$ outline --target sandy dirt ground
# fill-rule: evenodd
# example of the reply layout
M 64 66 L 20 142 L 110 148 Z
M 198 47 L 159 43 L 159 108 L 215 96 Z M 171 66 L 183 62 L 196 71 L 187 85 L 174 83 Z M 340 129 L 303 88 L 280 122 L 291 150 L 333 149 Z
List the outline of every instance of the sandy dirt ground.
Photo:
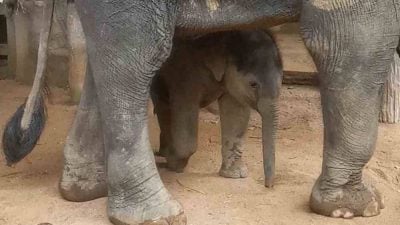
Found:
M 400 140 L 399 136 L 400 125 L 380 125 L 377 149 L 373 158 L 365 170 L 365 175 L 374 179 L 378 187 L 386 196 L 386 207 L 379 216 L 371 218 L 357 218 L 350 220 L 328 218 L 314 214 L 308 209 L 308 199 L 312 186 L 320 171 L 322 150 L 322 125 L 319 94 L 316 88 L 301 86 L 283 86 L 280 106 L 279 127 L 277 138 L 277 176 L 275 189 L 267 189 L 263 187 L 260 120 L 258 116 L 254 115 L 250 124 L 244 157 L 249 169 L 249 177 L 244 179 L 226 179 L 217 175 L 221 159 L 220 153 L 219 124 L 215 116 L 202 112 L 200 122 L 199 147 L 184 173 L 178 174 L 160 168 L 161 176 L 170 192 L 183 204 L 190 225 L 273 225 L 294 224 L 298 225 L 319 224 L 375 224 L 396 225 L 400 224 Z M 48 104 L 48 122 L 44 133 L 33 153 L 13 168 L 6 167 L 3 155 L 0 155 L 0 225 L 37 225 L 41 223 L 50 223 L 54 225 L 109 225 L 106 215 L 106 198 L 83 203 L 74 203 L 63 200 L 57 189 L 62 167 L 62 152 L 68 130 L 77 107 L 68 104 L 68 97 L 63 90 L 53 88 L 52 104 Z M 0 81 L 0 127 L 2 131 L 7 120 L 19 104 L 23 102 L 29 91 L 29 87 L 16 84 L 12 81 Z M 151 141 L 155 149 L 158 144 L 158 131 L 154 116 L 150 114 Z

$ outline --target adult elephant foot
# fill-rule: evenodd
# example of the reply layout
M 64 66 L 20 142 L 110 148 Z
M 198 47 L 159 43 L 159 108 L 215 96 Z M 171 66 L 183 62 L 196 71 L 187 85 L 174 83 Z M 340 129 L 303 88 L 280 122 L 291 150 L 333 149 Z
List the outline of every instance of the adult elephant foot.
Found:
M 109 153 L 108 160 L 108 205 L 108 213 L 110 221 L 116 224 L 126 225 L 149 224 L 172 225 L 186 225 L 186 219 L 181 204 L 170 195 L 161 180 L 154 162 L 154 157 L 151 153 L 148 143 L 148 138 L 147 121 L 143 121 L 129 131 L 130 133 L 134 128 L 141 130 L 137 137 L 140 140 L 135 141 L 141 145 L 135 146 L 138 152 L 128 151 L 122 147 L 120 152 L 114 151 Z M 124 121 L 112 123 L 120 126 L 123 124 L 131 124 Z M 124 164 L 124 168 L 119 166 Z
M 186 217 L 183 212 L 182 206 L 175 200 L 171 199 L 171 198 L 165 201 L 163 196 L 169 195 L 168 194 L 165 189 L 164 189 L 155 196 L 141 203 L 121 207 L 121 202 L 118 200 L 111 198 L 109 202 L 108 211 L 109 218 L 112 223 L 116 225 L 182 225 L 186 225 Z M 158 202 L 163 202 L 162 204 L 158 204 Z
M 321 179 L 318 179 L 312 191 L 310 202 L 311 209 L 316 213 L 337 218 L 352 218 L 355 216 L 361 216 L 368 217 L 380 214 L 380 210 L 384 208 L 384 204 L 382 195 L 379 192 L 373 185 L 362 183 L 355 185 L 348 185 L 332 190 L 323 188 L 323 184 L 321 184 Z
M 239 160 L 235 160 L 229 163 L 223 163 L 220 169 L 219 174 L 220 176 L 228 178 L 246 178 L 248 175 L 248 171 L 247 167 L 243 161 L 241 160 L 243 159 L 237 159 Z
M 101 197 L 107 196 L 107 190 L 104 155 L 103 133 L 101 127 L 101 120 L 99 111 L 97 105 L 97 98 L 90 68 L 89 69 L 86 78 L 81 100 L 73 125 L 67 138 L 64 150 L 64 168 L 60 184 L 60 192 L 65 199 L 78 202 L 92 200 Z

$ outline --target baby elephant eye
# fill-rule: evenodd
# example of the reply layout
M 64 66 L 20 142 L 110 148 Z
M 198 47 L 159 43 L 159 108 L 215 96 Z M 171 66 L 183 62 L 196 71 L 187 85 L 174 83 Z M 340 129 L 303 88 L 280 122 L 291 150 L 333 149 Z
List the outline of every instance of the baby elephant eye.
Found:
M 259 85 L 258 84 L 256 81 L 250 81 L 249 83 L 250 87 L 255 89 L 258 88 Z

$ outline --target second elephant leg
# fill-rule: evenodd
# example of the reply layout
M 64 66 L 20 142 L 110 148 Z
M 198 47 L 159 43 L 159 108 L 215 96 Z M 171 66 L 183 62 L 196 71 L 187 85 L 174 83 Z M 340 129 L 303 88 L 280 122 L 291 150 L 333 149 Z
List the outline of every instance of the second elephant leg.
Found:
M 248 176 L 248 172 L 247 167 L 242 160 L 243 144 L 244 139 L 247 128 L 250 115 L 250 108 L 241 104 L 229 94 L 224 94 L 219 100 L 219 105 L 221 122 L 222 150 L 222 164 L 219 173 L 221 176 L 229 178 L 243 178 Z
M 398 24 L 395 17 L 395 7 L 391 1 L 375 1 L 373 6 L 361 3 L 351 4 L 342 4 L 340 10 L 328 10 L 336 6 L 332 2 L 321 8 L 315 5 L 317 1 L 308 1 L 303 5 L 302 30 L 306 45 L 312 54 L 319 71 L 324 127 L 324 149 L 321 175 L 316 182 L 312 191 L 310 202 L 312 211 L 328 216 L 350 218 L 354 216 L 373 216 L 378 214 L 383 206 L 379 192 L 370 184 L 365 182 L 363 178 L 363 169 L 372 156 L 375 148 L 378 129 L 378 116 L 380 108 L 382 93 L 382 88 L 387 78 L 389 66 L 393 59 L 394 50 L 398 43 Z M 325 20 L 318 20 L 314 18 L 330 18 Z M 348 3 L 353 1 L 344 1 Z
M 86 76 L 81 101 L 74 122 L 67 138 L 64 150 L 64 168 L 60 185 L 60 191 L 64 198 L 71 201 L 88 201 L 99 197 L 103 197 L 107 195 L 106 175 L 105 167 L 104 144 L 100 113 L 98 107 L 98 102 L 93 79 L 90 67 L 88 67 L 88 71 Z

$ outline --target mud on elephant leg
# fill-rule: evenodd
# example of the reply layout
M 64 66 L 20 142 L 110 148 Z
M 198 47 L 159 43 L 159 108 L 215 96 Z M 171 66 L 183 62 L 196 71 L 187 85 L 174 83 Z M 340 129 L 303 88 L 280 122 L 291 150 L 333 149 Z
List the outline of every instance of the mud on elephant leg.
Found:
M 107 195 L 106 174 L 105 168 L 104 145 L 100 114 L 97 104 L 97 97 L 92 74 L 89 68 L 88 69 L 81 100 L 74 122 L 67 138 L 64 150 L 64 168 L 60 185 L 61 193 L 65 199 L 72 201 L 86 201 L 105 196 Z
M 187 223 L 182 207 L 169 193 L 163 184 L 157 170 L 153 154 L 150 148 L 148 129 L 147 110 L 150 82 L 155 73 L 168 56 L 171 50 L 175 19 L 175 1 L 152 0 L 151 2 L 139 1 L 112 1 L 84 0 L 76 3 L 84 31 L 87 38 L 88 61 L 93 71 L 99 105 L 104 136 L 104 144 L 107 155 L 108 213 L 109 218 L 114 224 L 121 225 L 155 224 L 176 225 L 183 225 Z
M 248 172 L 247 167 L 243 161 L 242 162 L 243 143 L 247 129 L 250 113 L 250 108 L 241 104 L 229 94 L 225 94 L 218 100 L 220 113 L 222 142 L 222 164 L 219 173 L 221 176 L 229 178 L 244 178 L 248 176 Z
M 395 48 L 398 42 L 399 27 L 396 21 L 393 2 L 373 1 L 372 5 L 366 4 L 362 1 L 342 1 L 353 4 L 335 4 L 335 2 L 321 1 L 306 1 L 303 8 L 301 25 L 305 42 L 313 57 L 320 74 L 321 94 L 324 124 L 324 149 L 322 171 L 312 191 L 310 202 L 312 211 L 326 216 L 350 218 L 354 216 L 373 216 L 378 214 L 383 207 L 381 195 L 371 184 L 367 184 L 362 177 L 362 171 L 365 165 L 370 159 L 373 153 L 377 136 L 378 119 L 383 85 L 386 79 Z

